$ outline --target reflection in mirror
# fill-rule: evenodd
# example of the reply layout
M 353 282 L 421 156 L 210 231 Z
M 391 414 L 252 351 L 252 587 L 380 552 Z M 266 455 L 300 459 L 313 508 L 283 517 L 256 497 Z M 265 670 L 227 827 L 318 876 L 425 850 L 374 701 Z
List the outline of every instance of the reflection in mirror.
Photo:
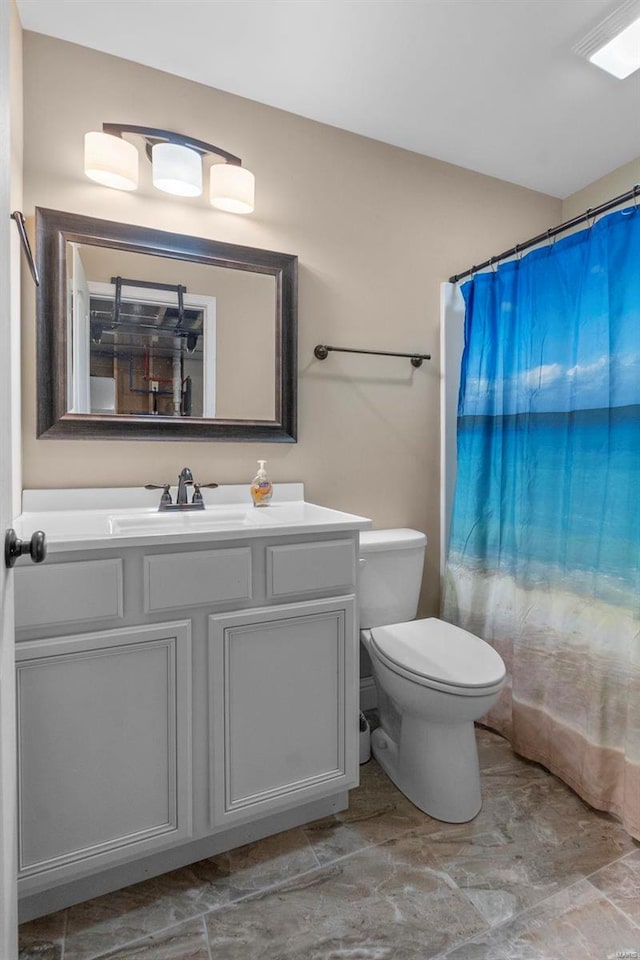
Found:
M 276 283 L 273 276 L 147 255 L 83 243 L 67 242 L 68 297 L 67 301 L 68 387 L 67 405 L 69 412 L 129 416 L 157 416 L 273 420 L 275 416 Z
M 37 292 L 38 372 L 38 436 L 50 438 L 218 440 L 296 442 L 297 257 L 293 255 L 39 208 L 36 212 L 36 256 L 42 282 Z

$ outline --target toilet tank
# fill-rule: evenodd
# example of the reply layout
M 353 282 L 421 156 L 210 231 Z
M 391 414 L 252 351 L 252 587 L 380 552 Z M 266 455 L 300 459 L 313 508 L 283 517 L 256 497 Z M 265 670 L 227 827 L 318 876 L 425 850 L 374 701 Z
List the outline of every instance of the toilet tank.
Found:
M 410 621 L 416 617 L 427 539 L 425 534 L 415 530 L 402 528 L 360 532 L 359 596 L 360 628 L 368 628 Z

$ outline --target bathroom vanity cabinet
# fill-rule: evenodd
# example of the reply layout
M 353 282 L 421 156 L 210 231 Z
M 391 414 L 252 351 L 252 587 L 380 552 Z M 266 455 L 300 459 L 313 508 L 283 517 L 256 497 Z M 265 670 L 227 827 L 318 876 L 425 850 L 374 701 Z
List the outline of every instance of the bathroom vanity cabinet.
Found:
M 233 530 L 223 539 L 159 537 L 88 548 L 61 542 L 42 566 L 19 564 L 16 570 L 16 646 L 19 784 L 19 890 L 24 920 L 344 808 L 358 777 L 356 586 L 358 518 L 350 525 L 301 533 L 261 532 L 233 540 Z

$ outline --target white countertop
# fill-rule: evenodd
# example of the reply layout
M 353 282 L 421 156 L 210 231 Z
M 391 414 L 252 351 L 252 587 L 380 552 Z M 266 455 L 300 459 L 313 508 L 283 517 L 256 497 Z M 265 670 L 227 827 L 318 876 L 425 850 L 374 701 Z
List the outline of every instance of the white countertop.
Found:
M 303 484 L 275 484 L 273 500 L 266 507 L 254 508 L 246 485 L 225 485 L 213 490 L 203 490 L 205 509 L 181 512 L 158 512 L 160 491 L 149 492 L 135 488 L 117 488 L 39 491 L 25 491 L 23 495 L 23 512 L 14 523 L 18 538 L 29 539 L 35 530 L 43 530 L 47 538 L 47 546 L 50 553 L 128 546 L 150 546 L 165 543 L 213 542 L 217 541 L 369 529 L 371 520 L 304 501 Z

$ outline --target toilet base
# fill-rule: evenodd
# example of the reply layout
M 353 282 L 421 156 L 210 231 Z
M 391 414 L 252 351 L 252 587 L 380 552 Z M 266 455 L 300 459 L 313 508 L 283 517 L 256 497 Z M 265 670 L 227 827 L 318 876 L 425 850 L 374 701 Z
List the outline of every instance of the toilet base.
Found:
M 384 771 L 407 798 L 425 813 L 443 822 L 460 823 L 470 821 L 479 813 L 482 804 L 479 767 L 474 724 L 470 721 L 452 724 L 435 722 L 404 714 L 402 718 L 399 745 L 382 726 L 373 732 L 371 740 L 372 752 Z

